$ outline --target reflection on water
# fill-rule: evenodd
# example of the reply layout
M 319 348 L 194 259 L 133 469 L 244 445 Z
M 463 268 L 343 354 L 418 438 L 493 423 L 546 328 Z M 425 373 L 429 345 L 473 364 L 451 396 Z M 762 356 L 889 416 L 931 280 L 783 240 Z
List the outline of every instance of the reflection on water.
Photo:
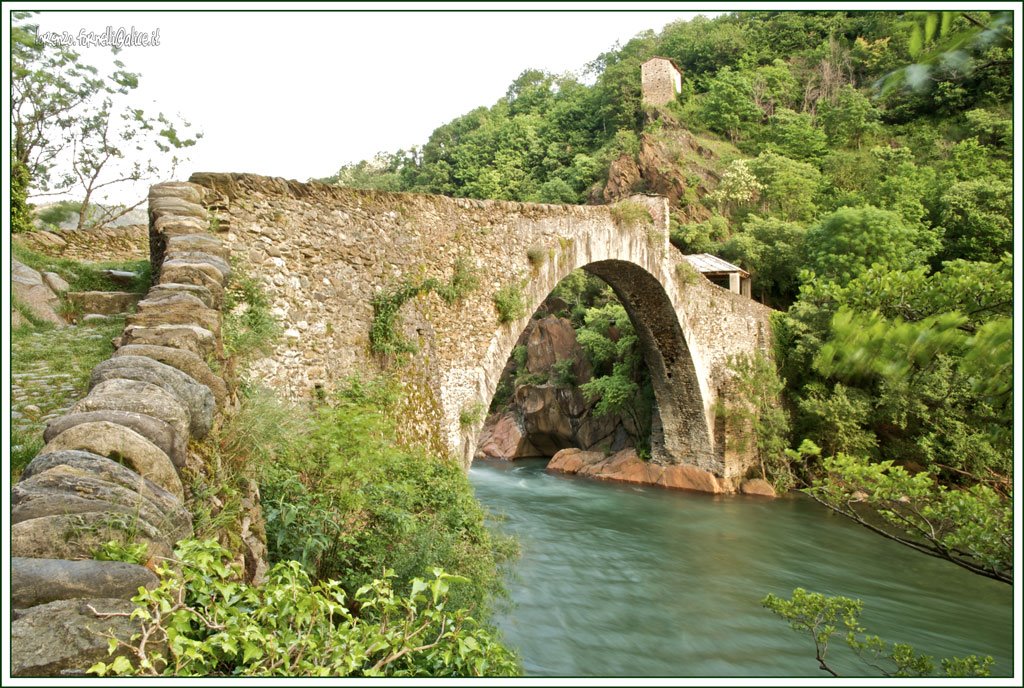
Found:
M 936 656 L 991 654 L 996 660 L 994 677 L 1012 673 L 1013 624 L 1011 588 L 890 542 L 838 517 L 805 498 L 764 499 L 752 497 L 707 495 L 584 480 L 545 473 L 545 460 L 523 462 L 475 462 L 469 474 L 480 502 L 501 518 L 497 526 L 519 537 L 522 553 L 509 577 L 512 604 L 496 618 L 507 642 L 521 653 L 527 674 L 549 676 L 821 676 L 810 639 L 799 636 L 759 604 L 767 592 L 788 596 L 795 587 L 864 600 L 863 625 L 884 639 L 911 643 L 920 651 Z M 845 661 L 837 641 L 833 666 L 843 675 L 869 674 L 857 660 Z

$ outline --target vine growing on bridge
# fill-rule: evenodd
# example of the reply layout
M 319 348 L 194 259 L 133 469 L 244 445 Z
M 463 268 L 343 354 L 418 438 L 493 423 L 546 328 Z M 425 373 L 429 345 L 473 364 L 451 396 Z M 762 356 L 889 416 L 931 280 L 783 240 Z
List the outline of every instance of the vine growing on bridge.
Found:
M 448 305 L 452 305 L 463 299 L 479 287 L 479 276 L 468 258 L 460 257 L 455 261 L 452 276 L 446 283 L 433 278 L 414 281 L 407 278 L 398 285 L 377 293 L 371 300 L 374 316 L 370 330 L 370 347 L 372 352 L 379 355 L 388 363 L 417 350 L 416 344 L 399 332 L 399 312 L 402 306 L 414 297 L 434 292 Z

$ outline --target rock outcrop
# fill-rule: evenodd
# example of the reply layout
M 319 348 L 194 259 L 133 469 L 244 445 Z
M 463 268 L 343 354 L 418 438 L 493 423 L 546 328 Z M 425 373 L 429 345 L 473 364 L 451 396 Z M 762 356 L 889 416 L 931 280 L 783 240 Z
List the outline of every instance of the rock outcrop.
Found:
M 578 386 L 591 379 L 593 373 L 589 362 L 576 338 L 575 330 L 569 320 L 552 314 L 529 323 L 520 339 L 520 346 L 525 347 L 521 370 L 514 369 L 518 362 L 513 361 L 503 374 L 506 384 L 515 384 L 515 389 L 507 406 L 489 417 L 478 439 L 476 456 L 510 460 L 535 457 L 548 457 L 565 448 L 604 449 L 615 451 L 629 445 L 630 437 L 623 420 L 617 416 L 595 417 L 593 410 L 594 404 L 586 400 Z M 556 308 L 546 308 L 547 313 Z
M 716 494 L 728 491 L 715 475 L 692 466 L 679 464 L 666 466 L 645 461 L 639 458 L 633 449 L 626 449 L 610 455 L 599 452 L 590 452 L 577 449 L 567 449 L 555 454 L 547 466 L 547 470 L 601 479 L 640 484 L 656 485 L 667 488 L 697 491 Z
M 26 307 L 36 319 L 62 327 L 67 324 L 57 313 L 60 303 L 57 295 L 44 279 L 41 273 L 12 258 L 11 263 L 11 279 L 12 297 Z

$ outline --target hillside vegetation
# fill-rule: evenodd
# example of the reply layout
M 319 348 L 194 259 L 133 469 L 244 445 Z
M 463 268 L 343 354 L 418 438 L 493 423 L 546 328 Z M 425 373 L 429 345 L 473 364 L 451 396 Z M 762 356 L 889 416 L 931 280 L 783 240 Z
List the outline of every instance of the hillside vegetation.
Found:
M 742 12 L 667 25 L 660 33 L 646 32 L 596 58 L 589 67 L 592 86 L 573 76 L 527 69 L 492 107 L 480 107 L 436 129 L 424 145 L 342 167 L 329 181 L 348 186 L 557 203 L 603 203 L 632 191 L 655 191 L 673 200 L 672 242 L 686 253 L 713 252 L 751 272 L 755 297 L 781 311 L 775 320 L 776 371 L 757 364 L 738 368 L 752 398 L 778 374 L 785 384 L 785 413 L 779 416 L 773 404 L 754 403 L 761 463 L 777 487 L 814 486 L 811 493 L 830 506 L 912 546 L 998 580 L 1012 581 L 1011 501 L 1012 443 L 1012 27 L 1005 12 Z M 672 58 L 683 71 L 682 93 L 664 108 L 645 107 L 640 98 L 640 64 L 655 55 Z

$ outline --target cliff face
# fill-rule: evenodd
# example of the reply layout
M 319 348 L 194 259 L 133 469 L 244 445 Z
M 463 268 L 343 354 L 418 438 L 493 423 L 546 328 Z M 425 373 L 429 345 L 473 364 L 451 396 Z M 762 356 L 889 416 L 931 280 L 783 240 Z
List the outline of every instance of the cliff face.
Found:
M 671 211 L 678 221 L 685 224 L 701 222 L 711 217 L 711 211 L 699 201 L 716 188 L 725 165 L 721 155 L 731 156 L 735 152 L 729 144 L 720 141 L 700 138 L 685 128 L 666 111 L 659 108 L 650 112 L 648 129 L 641 134 L 639 151 L 636 157 L 625 153 L 611 164 L 608 179 L 599 198 L 592 198 L 594 202 L 613 203 L 628 197 L 631 193 L 646 192 L 668 197 Z
M 632 445 L 631 429 L 619 415 L 594 416 L 594 402 L 588 402 L 578 386 L 591 379 L 592 371 L 570 320 L 550 315 L 530 322 L 519 340 L 520 353 L 508 362 L 500 384 L 511 390 L 511 396 L 489 416 L 479 437 L 476 456 L 510 460 L 533 457 L 550 457 L 562 449 L 574 447 L 600 451 L 615 451 Z

